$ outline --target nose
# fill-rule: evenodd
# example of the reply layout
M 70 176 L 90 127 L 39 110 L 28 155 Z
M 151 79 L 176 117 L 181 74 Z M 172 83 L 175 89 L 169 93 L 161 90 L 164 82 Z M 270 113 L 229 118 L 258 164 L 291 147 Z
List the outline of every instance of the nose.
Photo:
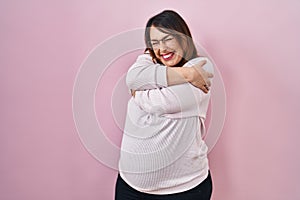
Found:
M 167 47 L 165 43 L 161 41 L 159 47 L 160 52 L 165 52 L 167 49 Z

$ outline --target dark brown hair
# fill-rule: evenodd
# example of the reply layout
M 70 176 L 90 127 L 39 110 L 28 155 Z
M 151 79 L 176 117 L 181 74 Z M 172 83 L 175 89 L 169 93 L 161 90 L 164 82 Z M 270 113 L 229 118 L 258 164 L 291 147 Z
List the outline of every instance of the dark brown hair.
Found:
M 150 27 L 154 26 L 162 32 L 167 33 L 175 37 L 178 41 L 184 51 L 183 59 L 176 65 L 181 66 L 189 60 L 194 58 L 197 57 L 197 51 L 194 43 L 189 29 L 186 23 L 182 17 L 177 13 L 174 11 L 170 10 L 166 10 L 149 19 L 146 26 L 145 34 L 145 38 L 146 47 L 145 52 L 149 52 L 151 56 L 153 61 L 156 63 L 161 63 L 159 59 L 157 59 L 153 50 L 150 40 L 151 40 L 150 35 Z

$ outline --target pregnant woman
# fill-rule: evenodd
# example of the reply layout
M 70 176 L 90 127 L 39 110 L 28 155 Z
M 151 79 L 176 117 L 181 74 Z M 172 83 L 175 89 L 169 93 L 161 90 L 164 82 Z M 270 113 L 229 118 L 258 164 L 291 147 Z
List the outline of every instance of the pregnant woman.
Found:
M 159 200 L 209 200 L 212 193 L 212 180 L 210 174 L 207 156 L 207 147 L 202 138 L 205 131 L 204 124 L 210 97 L 209 86 L 213 71 L 213 66 L 209 59 L 198 55 L 188 27 L 180 15 L 173 11 L 166 10 L 150 18 L 146 26 L 145 33 L 146 50 L 144 54 L 139 56 L 127 73 L 126 82 L 133 96 L 128 103 L 127 114 L 121 148 L 121 153 L 119 163 L 119 173 L 116 183 L 115 200 L 150 200 L 154 199 Z

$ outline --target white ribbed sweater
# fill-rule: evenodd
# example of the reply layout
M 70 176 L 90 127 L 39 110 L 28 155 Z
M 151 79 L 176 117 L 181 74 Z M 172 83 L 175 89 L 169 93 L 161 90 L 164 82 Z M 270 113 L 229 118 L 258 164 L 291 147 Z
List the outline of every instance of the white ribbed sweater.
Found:
M 125 125 L 121 148 L 121 152 L 119 164 L 119 171 L 122 178 L 132 187 L 139 191 L 154 194 L 168 194 L 181 192 L 193 188 L 201 182 L 207 177 L 208 173 L 207 147 L 201 136 L 205 132 L 204 123 L 211 93 L 206 94 L 188 83 L 171 86 L 167 86 L 166 70 L 166 66 L 153 63 L 149 54 L 143 54 L 137 58 L 137 60 L 128 71 L 126 81 L 129 89 L 137 90 L 134 97 L 129 100 Z M 204 59 L 208 61 L 203 68 L 213 74 L 213 65 L 206 57 L 198 57 L 187 62 L 183 67 L 188 67 Z

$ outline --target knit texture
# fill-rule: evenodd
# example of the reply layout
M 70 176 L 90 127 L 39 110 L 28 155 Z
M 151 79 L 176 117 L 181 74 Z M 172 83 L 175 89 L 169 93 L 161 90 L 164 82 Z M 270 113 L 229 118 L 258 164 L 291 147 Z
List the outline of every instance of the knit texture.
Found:
M 204 123 L 211 93 L 206 94 L 188 83 L 167 87 L 166 70 L 166 66 L 153 63 L 149 55 L 145 54 L 138 57 L 137 61 L 132 65 L 127 74 L 126 81 L 129 89 L 139 90 L 128 102 L 126 121 L 122 141 L 120 158 L 119 163 L 119 169 L 121 177 L 132 187 L 139 191 L 154 194 L 170 194 L 185 191 L 194 187 L 204 180 L 208 174 L 207 147 L 201 136 L 205 131 Z M 205 57 L 198 57 L 186 63 L 183 67 L 188 67 L 204 59 L 208 61 L 203 68 L 213 74 L 213 67 L 211 62 Z

